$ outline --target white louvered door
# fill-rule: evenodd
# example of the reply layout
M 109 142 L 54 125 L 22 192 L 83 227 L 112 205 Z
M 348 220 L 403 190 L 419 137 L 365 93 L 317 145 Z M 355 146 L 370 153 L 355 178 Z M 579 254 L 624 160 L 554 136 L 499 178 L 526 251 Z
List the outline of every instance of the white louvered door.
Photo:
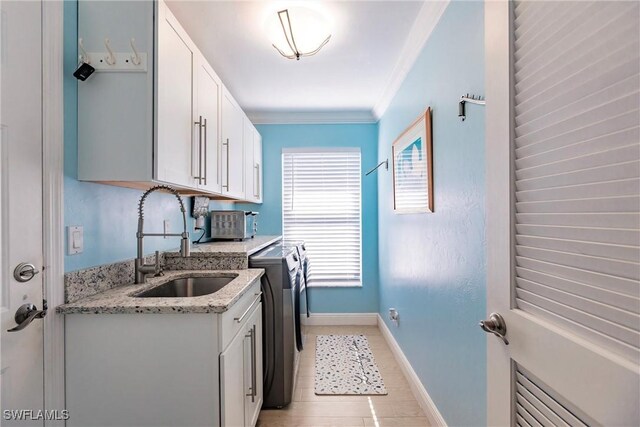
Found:
M 499 1 L 485 3 L 487 119 L 486 123 L 488 207 L 487 221 L 488 267 L 487 316 L 494 311 L 504 316 L 509 345 L 488 334 L 488 424 L 493 425 L 548 426 L 559 425 L 640 425 L 640 2 L 579 2 Z

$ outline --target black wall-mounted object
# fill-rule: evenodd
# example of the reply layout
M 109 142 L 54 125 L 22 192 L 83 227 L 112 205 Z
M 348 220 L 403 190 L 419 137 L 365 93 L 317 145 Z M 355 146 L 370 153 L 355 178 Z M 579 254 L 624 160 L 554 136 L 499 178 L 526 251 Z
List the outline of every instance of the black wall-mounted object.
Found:
M 85 81 L 89 77 L 95 72 L 95 68 L 89 64 L 85 62 L 82 62 L 73 74 L 73 76 L 77 79 L 81 81 Z

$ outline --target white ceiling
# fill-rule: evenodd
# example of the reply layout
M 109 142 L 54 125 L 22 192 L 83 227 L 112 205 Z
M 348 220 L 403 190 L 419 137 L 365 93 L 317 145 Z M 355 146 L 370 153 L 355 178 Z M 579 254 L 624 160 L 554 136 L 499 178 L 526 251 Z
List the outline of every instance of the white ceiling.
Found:
M 280 8 L 290 7 L 301 2 L 263 1 L 193 1 L 169 0 L 168 5 L 245 111 L 253 118 L 293 112 L 330 114 L 338 112 L 348 112 L 354 117 L 373 117 L 372 112 L 393 83 L 394 78 L 410 43 L 412 28 L 424 5 L 424 1 L 329 1 L 313 2 L 331 18 L 331 40 L 316 56 L 303 58 L 299 61 L 285 59 L 273 48 L 265 28 L 265 21 Z

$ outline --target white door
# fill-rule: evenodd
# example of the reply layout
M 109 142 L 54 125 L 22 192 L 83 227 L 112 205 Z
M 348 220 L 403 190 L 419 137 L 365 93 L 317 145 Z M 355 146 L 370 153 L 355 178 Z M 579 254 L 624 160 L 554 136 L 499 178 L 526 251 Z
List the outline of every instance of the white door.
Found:
M 158 180 L 184 187 L 195 187 L 198 174 L 194 159 L 197 148 L 194 136 L 193 105 L 192 96 L 193 92 L 195 47 L 177 20 L 171 13 L 164 2 L 158 2 L 158 37 L 157 81 L 157 127 L 156 174 Z
M 246 327 L 240 330 L 227 347 L 220 355 L 220 385 L 221 407 L 221 425 L 225 427 L 239 427 L 244 426 L 245 414 L 244 404 L 245 394 L 244 371 L 246 363 L 245 359 L 246 355 L 245 348 L 245 344 L 248 338 L 246 334 Z
M 223 193 L 232 197 L 240 198 L 244 198 L 244 152 L 243 129 L 243 113 L 239 106 L 227 91 L 223 89 L 222 106 L 222 189 Z
M 221 193 L 219 158 L 219 103 L 221 92 L 221 82 L 202 55 L 198 55 L 198 70 L 196 99 L 197 105 L 195 123 L 197 123 L 198 151 L 199 173 L 202 177 L 199 181 L 198 188 L 210 192 Z
M 0 110 L 0 208 L 1 216 L 0 239 L 0 311 L 2 315 L 1 350 L 1 398 L 3 414 L 2 425 L 42 425 L 42 421 L 7 421 L 5 410 L 43 410 L 43 321 L 38 313 L 43 309 L 42 252 L 42 80 L 41 30 L 42 2 L 0 1 L 0 7 L 0 82 L 1 105 Z M 18 330 L 15 318 L 16 312 L 31 303 L 38 308 L 32 314 L 38 314 L 30 324 L 28 320 L 23 321 L 23 329 Z M 14 276 L 14 271 L 23 262 L 22 275 Z
M 253 202 L 257 199 L 255 188 L 256 175 L 255 174 L 254 149 L 254 126 L 246 116 L 242 119 L 244 120 L 243 132 L 244 150 L 244 169 L 245 173 L 244 182 L 245 186 L 244 190 L 245 194 L 245 199 L 248 201 Z
M 488 424 L 529 426 L 568 425 L 640 426 L 640 294 L 640 212 L 640 150 L 639 137 L 640 45 L 639 2 L 517 2 L 497 1 L 485 3 L 486 125 L 488 289 L 487 320 L 493 311 L 504 316 L 508 345 L 497 336 L 488 334 Z M 497 320 L 485 324 L 488 329 L 499 330 Z
M 262 343 L 262 308 L 260 303 L 247 321 L 246 334 L 245 366 L 244 375 L 245 381 L 244 426 L 255 426 L 257 422 L 262 405 L 263 399 L 263 366 Z

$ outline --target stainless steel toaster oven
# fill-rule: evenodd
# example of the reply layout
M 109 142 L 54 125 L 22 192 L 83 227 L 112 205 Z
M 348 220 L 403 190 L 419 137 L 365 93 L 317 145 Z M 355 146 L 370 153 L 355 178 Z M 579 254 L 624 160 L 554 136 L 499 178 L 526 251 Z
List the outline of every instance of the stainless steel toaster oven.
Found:
M 226 211 L 211 211 L 211 239 L 242 240 L 252 238 L 257 234 L 257 218 L 258 212 L 245 211 L 239 210 L 230 210 Z

